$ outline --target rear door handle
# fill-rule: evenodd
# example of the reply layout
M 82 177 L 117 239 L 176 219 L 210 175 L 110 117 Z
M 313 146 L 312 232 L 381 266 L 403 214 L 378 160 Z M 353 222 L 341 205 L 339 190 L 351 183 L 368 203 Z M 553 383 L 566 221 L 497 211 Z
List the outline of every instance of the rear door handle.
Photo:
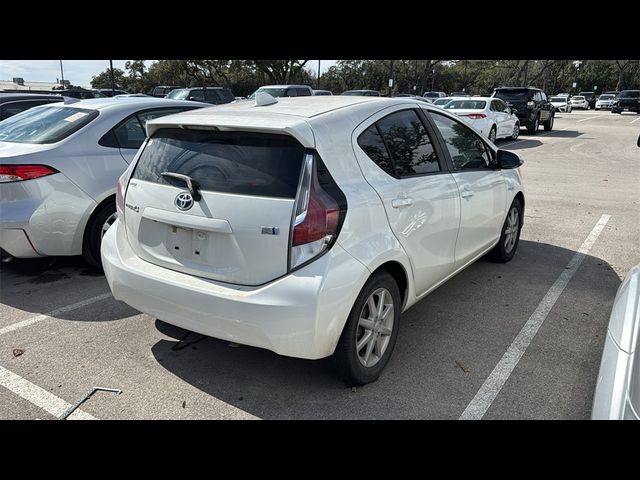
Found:
M 412 205 L 413 201 L 412 198 L 398 198 L 391 200 L 391 204 L 393 208 L 399 208 L 404 206 L 408 206 Z
M 473 190 L 467 185 L 462 189 L 461 193 L 461 197 L 465 198 L 473 196 L 474 194 Z

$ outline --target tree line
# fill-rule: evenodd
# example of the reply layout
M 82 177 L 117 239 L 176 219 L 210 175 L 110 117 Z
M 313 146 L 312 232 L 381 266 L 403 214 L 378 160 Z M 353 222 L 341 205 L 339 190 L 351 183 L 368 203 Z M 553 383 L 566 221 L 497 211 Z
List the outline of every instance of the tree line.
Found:
M 202 86 L 221 86 L 230 88 L 236 96 L 247 96 L 260 86 L 267 84 L 306 84 L 316 88 L 331 90 L 334 94 L 353 89 L 376 89 L 383 94 L 422 94 L 426 91 L 464 91 L 470 94 L 490 94 L 497 86 L 535 86 L 550 94 L 563 92 L 576 93 L 580 90 L 601 92 L 609 90 L 640 89 L 640 60 L 361 60 L 339 60 L 318 78 L 309 68 L 309 60 L 158 60 L 147 67 L 143 60 L 132 60 L 125 63 L 125 70 L 114 69 L 115 87 L 134 93 L 149 93 L 156 85 Z M 92 88 L 111 88 L 111 73 L 108 69 L 92 77 Z M 389 78 L 393 78 L 393 86 L 389 87 Z

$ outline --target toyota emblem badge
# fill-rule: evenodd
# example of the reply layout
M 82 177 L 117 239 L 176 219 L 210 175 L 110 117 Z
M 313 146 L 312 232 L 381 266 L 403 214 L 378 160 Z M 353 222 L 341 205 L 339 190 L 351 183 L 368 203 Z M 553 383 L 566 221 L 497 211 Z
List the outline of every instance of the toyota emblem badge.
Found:
M 193 198 L 191 194 L 187 192 L 182 192 L 176 196 L 174 203 L 178 210 L 184 211 L 189 210 L 193 206 L 194 202 Z

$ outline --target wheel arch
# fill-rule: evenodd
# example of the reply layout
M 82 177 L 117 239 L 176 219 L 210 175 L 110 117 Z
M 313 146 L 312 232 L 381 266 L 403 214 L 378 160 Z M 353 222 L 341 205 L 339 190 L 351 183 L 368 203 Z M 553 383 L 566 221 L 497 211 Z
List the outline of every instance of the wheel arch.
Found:
M 84 252 L 86 246 L 87 238 L 88 228 L 92 223 L 97 213 L 106 205 L 112 202 L 115 203 L 116 199 L 115 193 L 104 198 L 101 202 L 96 205 L 91 213 L 88 218 L 82 230 L 82 248 Z
M 409 280 L 407 272 L 403 265 L 399 262 L 394 260 L 387 261 L 376 268 L 371 274 L 372 276 L 379 272 L 387 272 L 394 278 L 399 288 L 402 300 L 402 305 L 401 307 L 403 310 L 407 302 L 409 287 Z

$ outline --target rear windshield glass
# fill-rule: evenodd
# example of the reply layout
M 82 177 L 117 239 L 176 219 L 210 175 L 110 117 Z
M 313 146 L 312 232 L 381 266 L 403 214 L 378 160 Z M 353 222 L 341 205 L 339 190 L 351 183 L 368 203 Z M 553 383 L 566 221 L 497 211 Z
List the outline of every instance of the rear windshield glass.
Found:
M 478 109 L 478 110 L 486 108 L 486 101 L 472 100 L 453 100 L 446 104 L 445 109 Z
M 173 172 L 187 175 L 199 183 L 201 190 L 235 194 L 287 198 L 295 198 L 304 151 L 304 147 L 293 138 L 285 135 L 266 134 L 243 132 L 221 132 L 200 130 L 162 129 L 153 135 L 141 155 L 134 172 L 133 177 L 140 180 L 183 187 L 183 183 L 178 180 L 161 176 L 162 171 Z
M 551 97 L 550 100 L 550 102 L 557 102 L 566 103 L 567 98 L 565 97 Z
M 585 100 L 585 97 L 583 96 L 575 96 L 571 98 L 573 99 L 571 100 L 576 100 L 580 101 Z
M 99 112 L 95 110 L 66 107 L 40 106 L 25 111 L 0 122 L 0 141 L 19 143 L 47 144 L 57 142 L 67 137 L 89 123 L 98 116 Z
M 619 96 L 619 98 L 636 98 L 640 97 L 640 91 L 628 91 L 626 92 L 621 92 Z
M 436 100 L 432 103 L 435 105 L 444 105 L 451 101 L 451 99 L 447 98 L 448 99 L 442 98 Z
M 501 99 L 509 101 L 524 101 L 528 100 L 528 91 L 496 91 L 495 96 Z
M 600 100 L 609 100 L 614 98 L 614 96 L 612 95 L 604 94 L 599 97 Z

